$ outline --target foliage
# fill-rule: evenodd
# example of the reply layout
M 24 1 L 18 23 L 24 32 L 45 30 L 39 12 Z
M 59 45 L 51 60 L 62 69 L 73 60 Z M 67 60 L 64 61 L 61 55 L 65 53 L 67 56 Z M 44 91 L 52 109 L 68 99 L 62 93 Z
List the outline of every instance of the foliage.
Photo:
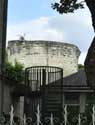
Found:
M 66 13 L 74 12 L 74 10 L 76 10 L 80 8 L 83 9 L 84 7 L 83 1 L 84 2 L 85 2 L 90 11 L 92 19 L 92 24 L 95 32 L 95 0 L 86 0 L 77 2 L 79 1 L 77 0 L 61 0 L 58 2 L 56 2 L 52 4 L 52 8 L 56 10 L 61 14 Z
M 87 103 L 91 105 L 94 104 L 95 104 L 95 94 L 93 93 L 92 93 L 88 95 L 87 98 Z
M 19 35 L 19 40 L 24 41 L 25 41 L 25 38 L 26 34 L 24 33 L 23 35 Z
M 84 8 L 83 3 L 85 1 L 77 2 L 77 0 L 60 0 L 60 3 L 56 3 L 52 4 L 52 8 L 57 10 L 58 12 L 62 14 L 63 13 L 74 12 L 74 10 L 76 10 L 80 8 L 83 9 Z
M 84 70 L 84 65 L 80 64 L 78 64 L 78 70 Z
M 10 79 L 16 80 L 18 82 L 22 82 L 24 78 L 24 69 L 23 71 L 24 66 L 18 62 L 16 60 L 14 65 L 13 65 L 9 62 L 7 61 L 6 63 L 6 67 L 5 72 L 6 76 Z

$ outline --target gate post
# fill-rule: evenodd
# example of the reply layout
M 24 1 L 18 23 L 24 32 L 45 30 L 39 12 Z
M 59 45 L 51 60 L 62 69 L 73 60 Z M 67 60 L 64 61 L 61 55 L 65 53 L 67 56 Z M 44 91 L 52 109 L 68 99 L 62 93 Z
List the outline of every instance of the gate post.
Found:
M 81 93 L 80 96 L 80 113 L 84 113 L 85 112 L 85 108 L 86 98 L 86 94 L 85 93 Z

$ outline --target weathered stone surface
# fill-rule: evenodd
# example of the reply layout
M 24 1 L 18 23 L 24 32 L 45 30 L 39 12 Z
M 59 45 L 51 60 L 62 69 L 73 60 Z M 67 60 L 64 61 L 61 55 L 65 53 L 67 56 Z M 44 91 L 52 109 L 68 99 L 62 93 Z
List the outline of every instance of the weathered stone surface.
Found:
M 8 48 L 8 57 L 10 61 L 10 62 L 14 63 L 15 61 L 16 60 L 24 64 L 26 69 L 26 67 L 37 66 L 54 66 L 58 67 L 63 68 L 64 76 L 67 76 L 78 71 L 78 58 L 80 54 L 80 50 L 74 45 L 66 43 L 55 42 L 49 41 L 21 41 L 18 40 L 14 41 L 9 41 Z
M 92 87 L 95 87 L 95 38 L 94 38 L 90 47 L 88 51 L 88 52 L 85 62 L 85 70 L 87 78 L 87 84 Z

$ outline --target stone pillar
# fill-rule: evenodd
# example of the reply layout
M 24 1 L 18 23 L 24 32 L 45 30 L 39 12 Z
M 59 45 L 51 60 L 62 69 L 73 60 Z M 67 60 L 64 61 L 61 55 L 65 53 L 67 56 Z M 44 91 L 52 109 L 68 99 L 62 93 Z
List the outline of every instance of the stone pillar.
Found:
M 16 115 L 19 119 L 20 117 L 21 122 L 20 120 L 21 123 L 19 124 L 21 125 L 23 121 L 22 121 L 24 114 L 24 97 L 22 96 L 16 100 L 15 105 L 15 117 Z
M 6 31 L 7 17 L 7 4 L 8 0 L 0 0 L 0 75 L 3 74 L 5 62 L 5 56 L 6 42 Z M 0 116 L 2 114 L 3 110 L 3 97 L 4 99 L 3 94 L 4 96 L 3 89 L 4 91 L 3 83 L 0 77 Z
M 80 113 L 84 113 L 85 112 L 86 100 L 86 94 L 84 93 L 80 93 Z

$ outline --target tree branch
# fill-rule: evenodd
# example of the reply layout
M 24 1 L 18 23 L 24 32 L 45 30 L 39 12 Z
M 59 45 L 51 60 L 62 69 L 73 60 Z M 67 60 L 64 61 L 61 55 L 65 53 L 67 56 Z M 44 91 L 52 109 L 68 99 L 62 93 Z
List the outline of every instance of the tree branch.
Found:
M 95 33 L 95 0 L 85 0 L 86 4 L 90 11 L 92 19 L 92 23 L 94 30 Z

